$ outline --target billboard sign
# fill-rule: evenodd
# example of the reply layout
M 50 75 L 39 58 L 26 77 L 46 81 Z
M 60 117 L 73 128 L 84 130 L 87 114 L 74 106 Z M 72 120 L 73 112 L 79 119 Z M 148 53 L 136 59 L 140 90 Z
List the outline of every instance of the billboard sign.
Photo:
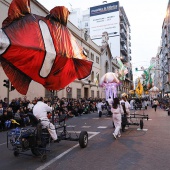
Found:
M 118 2 L 109 3 L 98 6 L 92 7 L 90 9 L 90 35 L 92 40 L 99 46 L 104 45 L 108 43 L 108 44 L 110 47 L 112 55 L 113 58 L 119 56 L 120 56 L 120 30 L 119 11 L 119 2 L 117 1 Z

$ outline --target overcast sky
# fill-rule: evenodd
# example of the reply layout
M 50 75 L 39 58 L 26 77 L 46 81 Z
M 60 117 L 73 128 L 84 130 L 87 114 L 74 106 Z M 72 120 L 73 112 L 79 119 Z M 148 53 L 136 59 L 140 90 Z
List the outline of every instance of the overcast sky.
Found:
M 163 21 L 166 14 L 167 4 L 168 6 L 168 0 L 119 0 L 120 4 L 120 6 L 123 6 L 131 26 L 131 39 L 132 61 L 133 69 L 136 67 L 141 68 L 139 67 L 144 66 L 144 68 L 146 68 L 150 65 L 149 62 L 151 58 L 156 56 L 158 47 L 160 45 L 162 28 Z M 78 0 L 64 0 L 60 1 L 56 0 L 38 0 L 39 2 L 49 10 L 56 6 L 65 6 L 70 9 L 70 7 L 75 8 L 87 9 L 91 6 L 101 5 L 103 1 L 101 0 L 86 0 L 82 1 Z M 108 0 L 107 2 L 110 3 L 115 1 Z

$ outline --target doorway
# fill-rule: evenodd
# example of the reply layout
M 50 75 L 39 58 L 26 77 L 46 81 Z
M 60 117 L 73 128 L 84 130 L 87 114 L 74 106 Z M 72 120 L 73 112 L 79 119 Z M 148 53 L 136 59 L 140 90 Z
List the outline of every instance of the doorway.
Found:
M 89 94 L 88 96 L 88 88 L 84 88 L 84 98 L 88 98 Z

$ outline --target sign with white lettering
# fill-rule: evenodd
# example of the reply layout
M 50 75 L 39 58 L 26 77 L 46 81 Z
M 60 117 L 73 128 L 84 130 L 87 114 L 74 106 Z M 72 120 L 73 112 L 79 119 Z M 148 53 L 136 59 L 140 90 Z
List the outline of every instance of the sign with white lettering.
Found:
M 117 1 L 118 2 L 108 3 L 103 5 L 95 6 L 90 8 L 90 36 L 91 38 L 96 44 L 100 46 L 102 45 L 104 46 L 108 44 L 109 45 L 111 50 L 112 56 L 114 59 L 116 56 L 120 56 L 120 29 L 119 2 Z

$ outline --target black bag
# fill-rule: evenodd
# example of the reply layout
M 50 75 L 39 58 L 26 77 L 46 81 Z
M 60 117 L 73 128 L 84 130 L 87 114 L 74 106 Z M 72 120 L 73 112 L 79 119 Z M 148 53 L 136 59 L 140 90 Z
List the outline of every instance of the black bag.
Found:
M 127 117 L 124 113 L 124 115 L 122 115 L 122 125 L 125 126 L 127 125 Z
M 125 104 L 123 101 L 121 104 L 125 115 L 127 115 Z
M 127 121 L 127 117 L 124 113 L 124 115 L 122 115 L 122 124 L 121 122 L 122 132 L 126 131 L 125 130 L 125 128 L 128 122 Z
M 168 116 L 170 116 L 170 108 L 168 111 Z

